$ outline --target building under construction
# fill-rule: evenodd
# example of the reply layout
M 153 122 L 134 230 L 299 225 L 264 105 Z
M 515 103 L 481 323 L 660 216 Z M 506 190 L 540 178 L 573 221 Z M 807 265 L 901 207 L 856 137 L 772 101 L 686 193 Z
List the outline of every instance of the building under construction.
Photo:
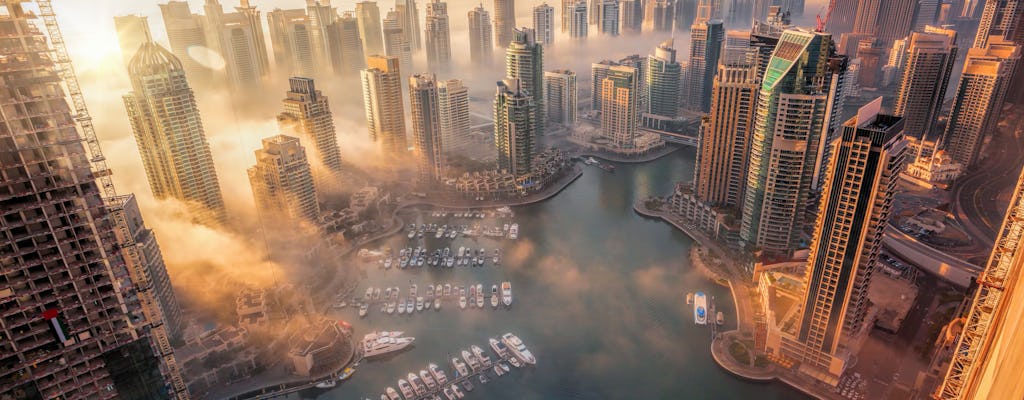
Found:
M 176 366 L 152 279 L 140 261 L 140 247 L 134 241 L 125 207 L 132 204 L 129 197 L 116 197 L 49 1 L 0 0 L 0 391 L 5 398 L 30 399 L 189 398 Z
M 1020 334 L 1024 327 L 1024 245 L 1024 172 L 1014 189 L 1013 196 L 986 268 L 977 279 L 978 286 L 958 341 L 954 349 L 950 367 L 935 397 L 945 400 L 970 399 L 1024 399 L 1024 385 L 1020 384 L 1021 371 L 1024 366 L 1024 335 Z

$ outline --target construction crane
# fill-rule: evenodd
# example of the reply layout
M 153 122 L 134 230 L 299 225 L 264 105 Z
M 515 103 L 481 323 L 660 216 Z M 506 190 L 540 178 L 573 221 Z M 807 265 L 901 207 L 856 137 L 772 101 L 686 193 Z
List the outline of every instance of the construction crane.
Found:
M 101 188 L 104 201 L 107 205 L 113 220 L 122 255 L 126 263 L 145 317 L 151 323 L 147 330 L 153 339 L 152 344 L 161 362 L 161 373 L 169 378 L 169 395 L 176 400 L 188 400 L 190 396 L 174 355 L 167 331 L 152 291 L 152 285 L 141 270 L 139 249 L 132 237 L 123 207 L 126 198 L 117 196 L 101 147 L 62 34 L 50 0 L 34 0 L 39 9 L 39 14 L 45 26 L 51 45 L 51 55 L 56 72 L 63 82 L 70 98 L 73 118 L 80 128 L 80 133 L 87 144 L 86 148 L 93 175 Z
M 831 0 L 828 5 L 828 8 L 824 19 L 821 18 L 820 10 L 816 17 L 816 25 L 815 32 L 825 32 L 825 27 L 832 13 L 833 9 L 835 5 L 835 0 Z
M 64 83 L 71 102 L 73 116 L 87 145 L 88 156 L 91 164 L 93 175 L 101 188 L 104 198 L 115 198 L 116 192 L 111 177 L 111 173 L 106 164 L 95 129 L 73 67 L 50 0 L 35 0 L 50 40 L 56 70 Z

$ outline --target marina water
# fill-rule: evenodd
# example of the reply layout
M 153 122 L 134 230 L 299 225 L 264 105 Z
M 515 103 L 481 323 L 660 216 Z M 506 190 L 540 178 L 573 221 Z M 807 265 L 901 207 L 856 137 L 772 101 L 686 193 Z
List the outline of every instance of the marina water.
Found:
M 487 249 L 488 261 L 485 267 L 382 269 L 374 265 L 366 266 L 366 279 L 355 292 L 360 297 L 367 286 L 381 287 L 398 286 L 406 297 L 410 284 L 417 284 L 421 297 L 429 284 L 469 285 L 481 282 L 489 295 L 490 285 L 510 280 L 515 300 L 510 308 L 459 309 L 457 301 L 445 300 L 440 311 L 429 310 L 409 315 L 387 315 L 372 305 L 368 316 L 360 320 L 354 307 L 333 312 L 335 317 L 354 323 L 356 339 L 373 330 L 403 331 L 416 339 L 411 349 L 361 364 L 352 378 L 327 391 L 307 391 L 290 398 L 377 400 L 388 386 L 397 387 L 396 380 L 436 362 L 451 377 L 455 375 L 449 360 L 474 343 L 489 350 L 488 338 L 514 331 L 538 358 L 537 366 L 515 370 L 468 393 L 466 399 L 801 399 L 806 397 L 779 383 L 754 383 L 734 377 L 717 366 L 710 355 L 710 328 L 694 325 L 692 306 L 686 306 L 686 292 L 704 291 L 726 317 L 726 329 L 733 329 L 735 311 L 728 289 L 714 283 L 690 265 L 688 254 L 693 241 L 666 223 L 637 215 L 632 208 L 635 199 L 670 193 L 676 181 L 692 179 L 694 150 L 685 148 L 656 161 L 638 165 L 619 164 L 613 174 L 588 165 L 582 177 L 552 199 L 533 205 L 513 208 L 521 232 L 518 240 L 458 237 L 451 245 Z M 405 215 L 418 223 L 500 225 L 502 221 L 431 217 L 429 211 Z M 415 245 L 402 232 L 381 246 L 397 250 Z M 489 260 L 495 246 L 502 249 L 502 264 L 496 267 Z M 435 246 L 432 235 L 424 235 L 432 251 Z

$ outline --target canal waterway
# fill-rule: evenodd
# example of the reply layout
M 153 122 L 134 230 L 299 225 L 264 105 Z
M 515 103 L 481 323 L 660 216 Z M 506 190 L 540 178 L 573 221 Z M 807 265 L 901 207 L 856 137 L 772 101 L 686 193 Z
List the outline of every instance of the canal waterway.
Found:
M 685 303 L 686 292 L 705 291 L 726 317 L 728 330 L 733 323 L 735 310 L 727 289 L 713 283 L 689 264 L 688 255 L 693 241 L 664 222 L 640 216 L 631 209 L 635 199 L 670 193 L 675 182 L 692 178 L 694 153 L 688 148 L 642 165 L 618 164 L 614 174 L 587 165 L 583 176 L 557 196 L 545 202 L 513 209 L 521 232 L 518 240 L 461 237 L 443 244 L 487 249 L 488 261 L 485 267 L 390 269 L 366 266 L 365 280 L 356 293 L 361 294 L 366 287 L 400 286 L 405 297 L 410 284 L 417 283 L 421 297 L 430 283 L 460 285 L 482 283 L 488 295 L 492 284 L 510 280 L 515 298 L 512 307 L 459 309 L 457 301 L 445 301 L 440 311 L 425 311 L 410 315 L 388 315 L 371 306 L 369 315 L 361 320 L 353 308 L 333 312 L 335 317 L 352 322 L 357 337 L 374 330 L 402 331 L 416 338 L 414 347 L 382 360 L 363 362 L 352 378 L 331 390 L 300 393 L 291 398 L 344 399 L 378 399 L 388 385 L 397 388 L 396 380 L 436 362 L 453 376 L 449 359 L 474 343 L 489 351 L 487 339 L 509 331 L 518 334 L 539 360 L 535 367 L 514 370 L 467 394 L 467 399 L 801 399 L 806 397 L 782 384 L 743 381 L 719 368 L 710 357 L 710 328 L 694 325 L 692 308 Z M 498 225 L 509 220 L 479 220 L 431 217 L 427 211 L 405 215 L 416 222 Z M 418 245 L 401 233 L 380 246 L 398 249 Z M 489 260 L 495 247 L 502 248 L 502 265 L 494 267 Z M 425 244 L 437 247 L 431 234 Z

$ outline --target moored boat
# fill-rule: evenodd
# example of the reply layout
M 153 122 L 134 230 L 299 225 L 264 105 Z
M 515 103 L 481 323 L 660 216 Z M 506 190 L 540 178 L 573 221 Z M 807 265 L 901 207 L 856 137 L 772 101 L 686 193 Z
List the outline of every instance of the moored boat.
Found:
M 500 341 L 494 338 L 490 338 L 489 341 L 491 347 L 495 352 L 497 354 L 502 358 L 506 358 L 508 354 L 508 350 L 506 346 Z
M 502 340 L 508 347 L 510 352 L 527 364 L 536 364 L 536 359 L 517 336 L 511 333 L 507 333 L 502 336 Z
M 440 369 L 436 364 L 432 363 L 428 365 L 428 369 L 431 373 L 439 385 L 445 385 L 448 380 L 444 370 Z
M 492 285 L 491 296 L 490 301 L 493 308 L 497 308 L 499 302 L 498 289 L 497 285 Z
M 694 299 L 694 311 L 695 323 L 701 325 L 705 325 L 707 321 L 707 310 L 706 297 L 703 292 L 696 292 Z
M 509 281 L 505 281 L 501 283 L 502 297 L 503 304 L 506 306 L 510 306 L 513 299 L 511 286 Z
M 465 376 L 469 374 L 469 371 L 465 363 L 457 357 L 452 357 L 451 362 L 452 366 L 455 368 L 457 376 Z
M 386 394 L 388 399 L 391 400 L 401 400 L 401 398 L 396 390 L 392 387 L 388 387 L 386 390 Z
M 398 382 L 399 389 L 404 397 L 407 399 L 415 398 L 416 394 L 413 389 L 411 385 L 407 381 L 403 379 L 399 379 Z

